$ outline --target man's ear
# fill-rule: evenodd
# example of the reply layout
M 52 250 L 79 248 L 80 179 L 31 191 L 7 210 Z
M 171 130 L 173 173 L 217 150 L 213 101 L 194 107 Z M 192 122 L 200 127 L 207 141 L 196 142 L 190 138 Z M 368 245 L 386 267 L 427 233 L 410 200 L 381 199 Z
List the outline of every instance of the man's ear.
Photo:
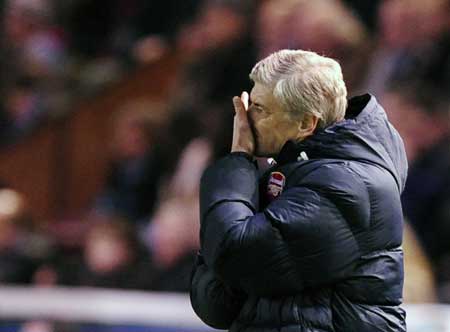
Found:
M 303 116 L 303 118 L 299 124 L 298 129 L 299 139 L 301 140 L 313 134 L 317 126 L 319 120 L 317 116 L 307 114 Z

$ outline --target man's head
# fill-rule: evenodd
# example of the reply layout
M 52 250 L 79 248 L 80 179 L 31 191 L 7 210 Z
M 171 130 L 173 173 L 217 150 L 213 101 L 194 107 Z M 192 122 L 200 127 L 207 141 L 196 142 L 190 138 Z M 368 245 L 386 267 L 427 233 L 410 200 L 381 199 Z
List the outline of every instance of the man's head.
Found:
M 312 134 L 316 128 L 324 128 L 344 118 L 347 104 L 347 92 L 340 65 L 332 59 L 324 57 L 312 52 L 297 50 L 281 50 L 258 62 L 251 71 L 250 77 L 255 83 L 250 95 L 252 103 L 249 109 L 249 119 L 256 139 L 256 156 L 275 156 L 287 140 L 300 141 Z

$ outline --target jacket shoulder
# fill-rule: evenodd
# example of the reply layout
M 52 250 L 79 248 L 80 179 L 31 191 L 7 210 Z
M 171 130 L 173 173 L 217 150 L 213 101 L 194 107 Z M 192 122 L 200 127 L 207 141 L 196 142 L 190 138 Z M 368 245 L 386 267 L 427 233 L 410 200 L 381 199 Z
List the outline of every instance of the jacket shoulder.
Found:
M 329 159 L 331 160 L 325 160 L 313 161 L 304 167 L 301 165 L 292 172 L 290 186 L 296 186 L 307 187 L 330 200 L 337 208 L 350 225 L 354 225 L 365 228 L 369 227 L 370 221 L 370 203 L 371 201 L 367 184 L 365 180 L 366 174 L 361 174 L 366 171 L 355 166 L 355 162 Z

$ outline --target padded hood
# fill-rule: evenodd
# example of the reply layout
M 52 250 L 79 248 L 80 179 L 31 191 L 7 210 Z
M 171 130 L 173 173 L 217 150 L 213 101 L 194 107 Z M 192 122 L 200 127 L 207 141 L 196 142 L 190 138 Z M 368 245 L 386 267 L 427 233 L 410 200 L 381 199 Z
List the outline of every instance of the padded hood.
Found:
M 326 128 L 320 130 L 300 143 L 287 142 L 276 159 L 280 163 L 292 161 L 293 152 L 296 156 L 303 150 L 310 159 L 320 159 L 324 158 L 352 160 L 379 165 L 389 171 L 395 179 L 400 192 L 404 190 L 408 166 L 403 141 L 395 128 L 389 123 L 386 113 L 374 96 L 367 94 L 360 96 L 354 97 L 349 100 L 345 119 Z

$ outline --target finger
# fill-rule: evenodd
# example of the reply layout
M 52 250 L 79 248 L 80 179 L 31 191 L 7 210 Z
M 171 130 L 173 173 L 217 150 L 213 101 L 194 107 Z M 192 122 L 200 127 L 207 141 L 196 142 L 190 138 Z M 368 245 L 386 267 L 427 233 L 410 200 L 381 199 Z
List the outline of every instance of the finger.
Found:
M 241 100 L 244 106 L 244 108 L 247 112 L 249 105 L 249 94 L 245 91 L 243 92 L 242 92 L 241 96 Z
M 233 103 L 235 111 L 236 114 L 239 115 L 245 114 L 245 107 L 240 97 L 235 96 L 234 98 L 233 96 Z

